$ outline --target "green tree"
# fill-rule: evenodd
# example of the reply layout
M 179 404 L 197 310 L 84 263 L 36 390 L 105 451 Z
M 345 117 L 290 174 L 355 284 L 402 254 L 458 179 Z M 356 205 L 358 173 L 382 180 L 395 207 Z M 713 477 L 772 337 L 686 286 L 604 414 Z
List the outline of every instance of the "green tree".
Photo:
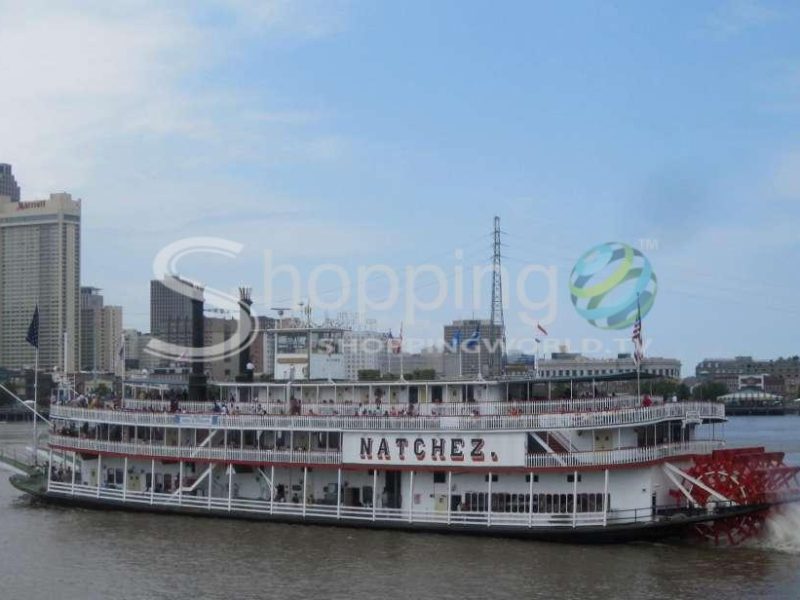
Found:
M 379 370 L 375 369 L 363 369 L 358 371 L 358 381 L 379 381 L 381 378 L 381 374 Z
M 728 387 L 723 383 L 712 381 L 706 382 L 695 387 L 694 394 L 695 399 L 702 400 L 715 400 L 719 397 L 728 393 Z

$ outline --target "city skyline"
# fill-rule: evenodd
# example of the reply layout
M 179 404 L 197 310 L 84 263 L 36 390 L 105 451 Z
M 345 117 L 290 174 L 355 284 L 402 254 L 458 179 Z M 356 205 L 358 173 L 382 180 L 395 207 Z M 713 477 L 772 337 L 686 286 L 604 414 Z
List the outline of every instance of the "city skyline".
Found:
M 614 334 L 595 329 L 574 312 L 568 297 L 568 276 L 576 260 L 594 244 L 620 240 L 643 250 L 659 276 L 659 295 L 643 326 L 651 353 L 694 365 L 705 357 L 750 354 L 767 358 L 796 354 L 793 301 L 799 285 L 786 275 L 798 251 L 799 149 L 791 133 L 797 127 L 796 38 L 797 9 L 789 3 L 736 2 L 670 9 L 671 19 L 658 19 L 655 8 L 630 6 L 626 11 L 586 4 L 577 16 L 563 7 L 514 5 L 515 22 L 472 5 L 410 6 L 408 10 L 357 3 L 280 4 L 265 11 L 221 1 L 194 11 L 143 4 L 106 10 L 89 3 L 80 8 L 9 5 L 0 28 L 3 57 L 19 57 L 5 69 L 26 82 L 0 100 L 0 160 L 12 164 L 25 201 L 64 188 L 83 200 L 83 277 L 125 308 L 125 326 L 146 331 L 153 258 L 163 246 L 185 236 L 212 235 L 245 244 L 239 259 L 187 260 L 186 275 L 227 291 L 245 283 L 256 288 L 255 314 L 269 314 L 260 297 L 264 249 L 272 249 L 276 263 L 297 265 L 306 275 L 317 263 L 334 262 L 354 272 L 359 263 L 456 265 L 455 249 L 463 249 L 463 264 L 489 263 L 491 217 L 499 215 L 506 233 L 505 264 L 514 275 L 530 263 L 557 267 L 557 316 L 547 329 L 559 340 L 599 339 L 609 354 L 617 351 Z M 436 338 L 443 323 L 473 317 L 472 309 L 447 306 L 405 326 L 406 337 Z M 32 57 L 19 49 L 45 24 L 62 32 L 59 41 L 45 39 Z M 392 310 L 365 315 L 396 331 L 403 315 Z M 505 320 L 510 335 L 531 332 L 510 307 Z M 64 76 L 60 61 L 69 61 L 75 70 Z M 414 44 L 406 44 L 404 32 L 413 31 Z M 474 316 L 488 318 L 487 303 Z

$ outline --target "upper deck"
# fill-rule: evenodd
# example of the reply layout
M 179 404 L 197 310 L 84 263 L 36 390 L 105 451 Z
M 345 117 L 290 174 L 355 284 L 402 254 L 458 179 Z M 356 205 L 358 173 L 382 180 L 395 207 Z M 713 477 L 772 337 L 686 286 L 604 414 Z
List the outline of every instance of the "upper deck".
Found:
M 725 421 L 724 404 L 705 402 L 656 403 L 644 406 L 636 404 L 637 398 L 628 397 L 556 402 L 449 403 L 421 405 L 412 409 L 386 405 L 300 405 L 289 407 L 283 404 L 237 403 L 224 407 L 210 403 L 179 402 L 177 411 L 171 411 L 169 402 L 157 400 L 125 400 L 120 408 L 87 408 L 75 405 L 55 405 L 50 408 L 52 418 L 123 425 L 189 428 L 320 431 L 507 431 L 599 429 L 653 424 L 667 420 L 686 419 L 704 422 Z

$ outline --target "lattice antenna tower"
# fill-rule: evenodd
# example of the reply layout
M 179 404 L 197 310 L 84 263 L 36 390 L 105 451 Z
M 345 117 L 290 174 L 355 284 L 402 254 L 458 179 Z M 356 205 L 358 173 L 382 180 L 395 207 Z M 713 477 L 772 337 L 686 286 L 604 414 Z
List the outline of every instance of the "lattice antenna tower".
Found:
M 492 283 L 491 312 L 490 323 L 490 341 L 491 347 L 489 365 L 490 373 L 494 374 L 505 370 L 506 348 L 506 341 L 503 310 L 502 275 L 501 265 L 502 249 L 502 232 L 500 228 L 500 217 L 495 215 L 493 232 Z M 498 334 L 498 328 L 501 333 L 502 342 L 500 363 L 498 366 L 495 350 Z

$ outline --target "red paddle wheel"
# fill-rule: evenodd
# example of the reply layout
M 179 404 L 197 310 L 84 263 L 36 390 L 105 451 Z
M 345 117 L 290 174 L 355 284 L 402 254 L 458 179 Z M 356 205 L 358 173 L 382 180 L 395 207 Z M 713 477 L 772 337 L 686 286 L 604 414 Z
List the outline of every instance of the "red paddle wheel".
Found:
M 715 502 L 722 506 L 726 505 L 735 506 L 764 505 L 764 510 L 698 524 L 694 527 L 701 537 L 718 545 L 722 540 L 734 546 L 760 534 L 764 527 L 768 506 L 791 497 L 796 498 L 800 492 L 796 477 L 800 468 L 785 466 L 783 452 L 766 452 L 763 447 L 716 450 L 709 455 L 694 456 L 694 464 L 688 469 L 681 472 L 684 480 L 680 483 L 684 490 L 670 490 L 670 494 L 677 498 L 688 499 L 687 494 L 695 506 L 704 507 Z

